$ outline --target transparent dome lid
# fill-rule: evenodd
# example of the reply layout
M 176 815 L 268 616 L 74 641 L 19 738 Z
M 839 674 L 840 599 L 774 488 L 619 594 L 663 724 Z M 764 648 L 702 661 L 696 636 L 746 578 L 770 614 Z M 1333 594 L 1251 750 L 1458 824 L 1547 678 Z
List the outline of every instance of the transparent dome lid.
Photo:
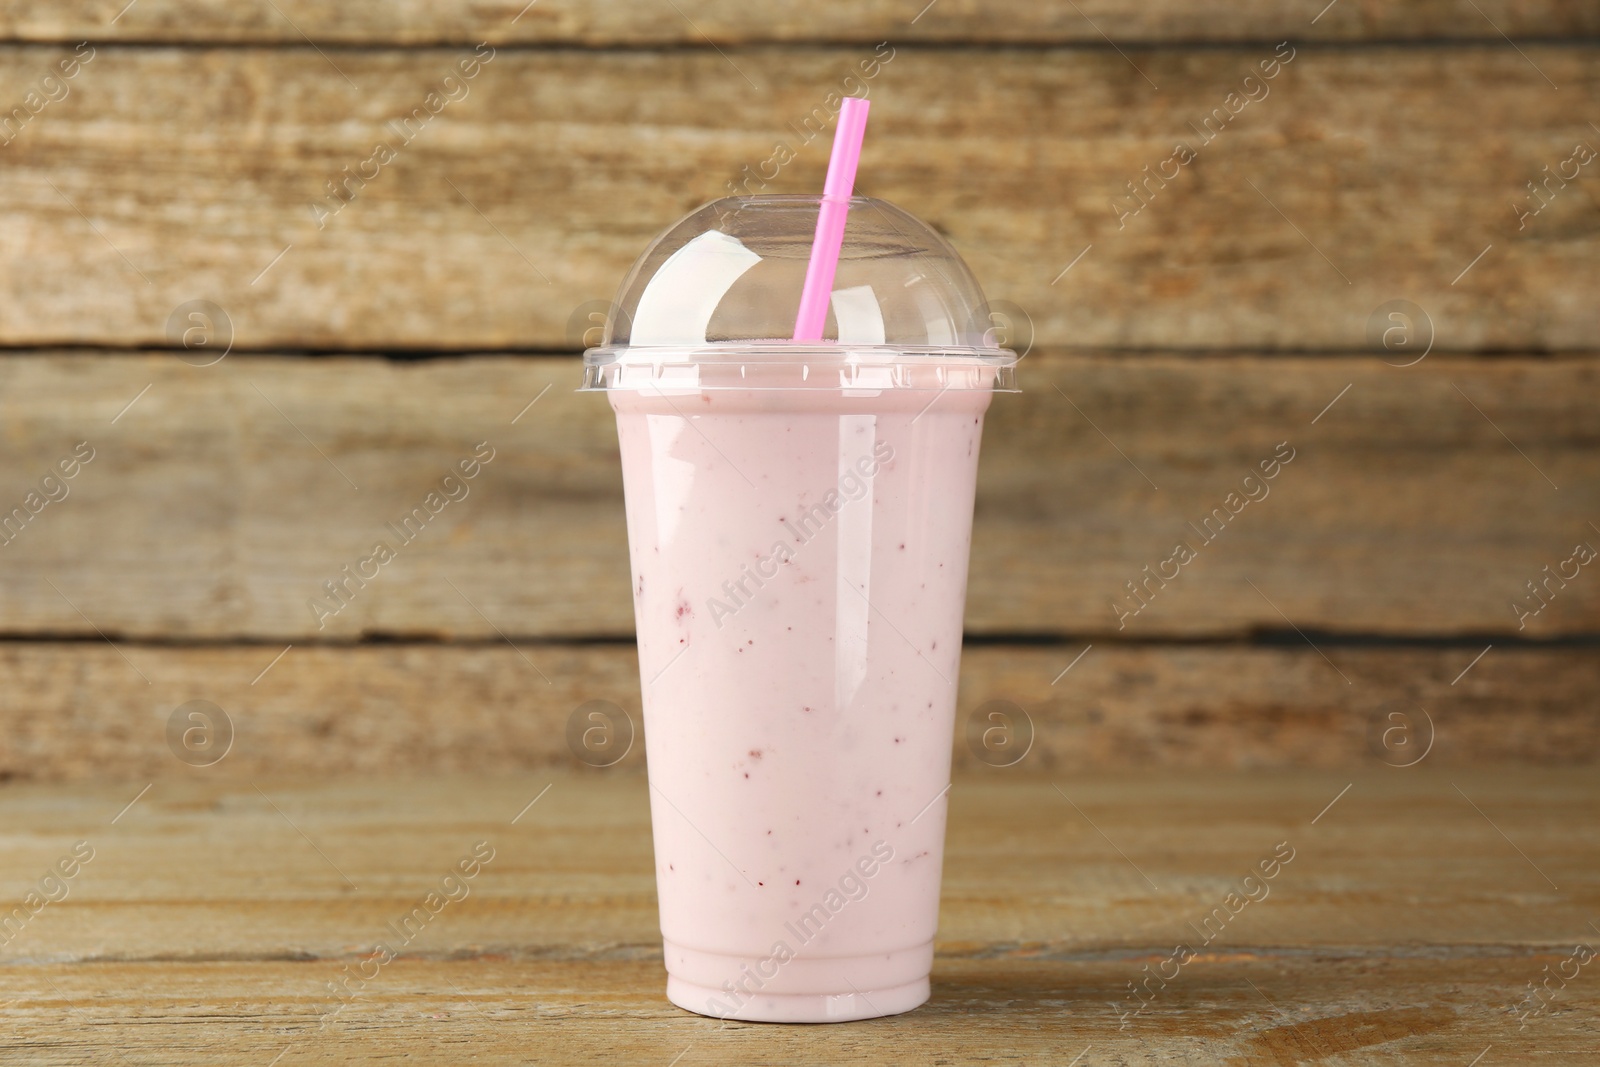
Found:
M 883 200 L 852 197 L 821 341 L 792 341 L 821 203 L 819 196 L 762 195 L 725 198 L 698 209 L 656 238 L 629 271 L 608 318 L 601 344 L 585 353 L 585 389 L 638 388 L 668 384 L 693 388 L 947 388 L 962 383 L 1002 390 L 1012 389 L 1016 354 L 1000 346 L 990 310 L 977 282 L 953 246 L 926 224 Z

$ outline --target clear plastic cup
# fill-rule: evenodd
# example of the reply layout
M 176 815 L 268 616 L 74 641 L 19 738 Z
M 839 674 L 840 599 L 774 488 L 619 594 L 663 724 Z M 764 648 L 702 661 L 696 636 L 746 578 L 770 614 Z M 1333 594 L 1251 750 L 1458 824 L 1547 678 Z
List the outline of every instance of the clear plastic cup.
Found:
M 823 342 L 783 341 L 792 328 L 821 198 L 759 195 L 718 201 L 692 213 L 649 246 L 624 282 L 603 344 L 585 354 L 585 389 L 606 391 L 616 414 L 624 478 L 667 995 L 678 1006 L 713 1017 L 790 1022 L 848 1021 L 909 1011 L 928 999 L 938 901 L 976 471 L 983 418 L 994 391 L 1013 391 L 1015 355 L 997 346 L 981 291 L 954 249 L 926 225 L 881 200 L 853 198 Z

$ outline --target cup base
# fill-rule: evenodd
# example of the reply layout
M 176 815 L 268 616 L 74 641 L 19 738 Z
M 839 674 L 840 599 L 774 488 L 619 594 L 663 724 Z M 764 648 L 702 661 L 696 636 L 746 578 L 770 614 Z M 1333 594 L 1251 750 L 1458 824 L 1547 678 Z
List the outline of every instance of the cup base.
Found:
M 918 1008 L 930 998 L 930 983 L 928 977 L 894 987 L 838 994 L 758 994 L 733 1007 L 726 991 L 698 985 L 670 975 L 667 984 L 667 998 L 679 1008 L 710 1017 L 754 1022 L 819 1023 L 847 1022 L 900 1014 Z

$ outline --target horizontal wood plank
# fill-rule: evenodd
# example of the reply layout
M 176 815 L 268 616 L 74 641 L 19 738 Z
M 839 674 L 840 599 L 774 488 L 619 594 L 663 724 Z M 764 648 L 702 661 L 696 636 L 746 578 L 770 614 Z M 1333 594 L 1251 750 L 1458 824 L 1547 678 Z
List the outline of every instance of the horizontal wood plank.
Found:
M 730 1023 L 692 1016 L 665 1002 L 662 966 L 656 959 L 591 962 L 403 958 L 385 967 L 382 991 L 358 1002 L 325 1029 L 326 983 L 341 975 L 343 964 L 284 962 L 161 962 L 0 969 L 0 988 L 12 1027 L 3 1047 L 24 1062 L 45 1067 L 73 1067 L 92 1054 L 137 1064 L 210 1065 L 219 1061 L 339 1066 L 418 1061 L 522 1065 L 535 1048 L 541 1066 L 672 1062 L 723 1065 L 776 1064 L 876 1065 L 902 1061 L 995 1065 L 1065 1064 L 1080 1051 L 1126 1067 L 1186 1067 L 1197 1062 L 1249 1065 L 1312 1063 L 1315 1057 L 1380 1067 L 1463 1067 L 1490 1045 L 1509 1062 L 1581 1062 L 1595 1047 L 1585 1020 L 1599 1005 L 1592 984 L 1574 981 L 1536 1025 L 1520 1033 L 1512 1007 L 1528 982 L 1572 960 L 1573 945 L 1396 958 L 1367 952 L 1265 953 L 1244 949 L 1197 958 L 1205 977 L 1173 993 L 1159 1020 L 1123 1031 L 1108 1003 L 1171 955 L 1171 946 L 1153 947 L 1126 958 L 1060 960 L 1030 952 L 935 960 L 931 1001 L 911 1015 L 852 1026 L 844 1036 L 828 1028 Z
M 77 839 L 95 848 L 64 900 L 49 905 L 0 951 L 0 996 L 8 1005 L 7 1050 L 34 1063 L 74 1063 L 114 1047 L 128 1062 L 386 1062 L 398 1055 L 522 1063 L 533 1040 L 543 1062 L 639 1061 L 688 1053 L 705 1062 L 880 1062 L 928 1051 L 953 1063 L 1065 1061 L 1088 1045 L 1128 1063 L 1287 1063 L 1349 1055 L 1368 1063 L 1466 1063 L 1491 1043 L 1510 1062 L 1586 1055 L 1596 986 L 1568 980 L 1543 1011 L 1518 1028 L 1525 987 L 1595 938 L 1587 924 L 1596 890 L 1593 775 L 1583 772 L 1437 774 L 1421 769 L 1355 775 L 1182 774 L 977 783 L 952 791 L 934 1000 L 914 1014 L 848 1029 L 723 1025 L 675 1010 L 663 998 L 645 784 L 637 778 L 390 778 L 296 783 L 269 777 L 250 785 L 161 780 L 128 808 L 140 784 L 0 789 L 4 892 L 16 898 Z M 452 904 L 339 1014 L 328 984 L 369 954 L 388 929 L 478 839 L 495 849 L 466 898 Z M 1281 841 L 1294 850 L 1263 899 L 1250 905 L 1135 1017 L 1119 1016 L 1130 987 L 1182 942 L 1200 944 L 1189 923 L 1218 905 L 1255 861 Z M 547 783 L 549 794 L 513 827 L 509 818 Z
M 1600 397 L 1600 365 L 1589 359 L 1429 358 L 1402 370 L 1372 358 L 1138 357 L 1036 356 L 1024 361 L 1022 395 L 997 397 L 986 425 L 968 606 L 971 633 L 1151 637 L 1313 633 L 1551 637 L 1600 631 L 1600 580 L 1571 561 L 1577 544 L 1600 545 L 1600 457 L 1592 414 Z M 400 362 L 362 358 L 231 357 L 201 369 L 169 355 L 37 355 L 0 359 L 10 478 L 0 499 L 6 515 L 81 441 L 96 450 L 59 503 L 47 504 L 0 552 L 0 633 L 294 642 L 369 637 L 456 639 L 628 637 L 633 629 L 615 428 L 604 398 L 571 392 L 580 375 L 574 359 L 486 357 Z M 389 530 L 485 441 L 494 455 L 461 499 L 406 545 Z M 398 556 L 331 618 L 308 604 L 382 540 Z M 1293 454 L 1259 500 L 1230 517 L 1226 500 L 1286 443 Z M 1197 556 L 1164 585 L 1144 572 L 1172 574 L 1179 540 Z
M 352 647 L 182 647 L 31 642 L 0 644 L 0 780 L 149 779 L 207 763 L 205 774 L 238 781 L 289 769 L 332 778 L 353 773 L 538 772 L 589 765 L 615 775 L 644 771 L 637 660 L 630 645 L 380 645 Z M 1591 648 L 1458 648 L 1323 648 L 1276 648 L 1133 646 L 1103 643 L 1051 647 L 975 646 L 965 650 L 953 742 L 956 773 L 970 780 L 1122 768 L 1359 768 L 1493 764 L 1592 765 L 1600 760 L 1600 724 L 1592 710 L 1600 685 L 1600 659 Z M 568 732 L 573 719 L 613 731 L 586 749 L 583 734 Z M 168 733 L 173 719 L 201 732 L 186 740 Z
M 0 344 L 166 345 L 174 309 L 201 298 L 224 308 L 241 348 L 574 348 L 592 302 L 606 300 L 649 239 L 687 211 L 735 186 L 792 193 L 820 188 L 828 142 L 828 96 L 865 81 L 876 108 L 859 187 L 927 219 L 955 241 L 992 297 L 1024 308 L 1042 344 L 1090 347 L 1354 349 L 1374 344 L 1391 301 L 1412 301 L 1436 350 L 1591 348 L 1599 326 L 1595 182 L 1572 153 L 1600 142 L 1589 123 L 1600 110 L 1600 55 L 1590 43 L 1513 47 L 1500 43 L 1439 48 L 1179 47 L 1140 51 L 847 46 L 639 52 L 499 51 L 466 82 L 443 82 L 471 49 L 316 51 L 306 48 L 101 48 L 52 103 L 36 93 L 65 50 L 35 45 L 0 48 L 0 101 L 39 104 L 5 146 L 7 181 L 0 188 L 1 268 L 14 283 Z M 431 99 L 439 112 L 395 128 Z M 1245 82 L 1267 62 L 1276 77 Z M 1179 141 L 1195 158 L 1172 163 Z M 1352 3 L 1326 17 L 1358 16 Z
M 937 5 L 897 0 L 828 0 L 795 6 L 753 5 L 735 0 L 698 0 L 675 7 L 635 0 L 590 5 L 574 0 L 464 0 L 322 3 L 305 0 L 225 3 L 221 0 L 169 0 L 135 6 L 124 0 L 65 0 L 47 5 L 10 0 L 0 4 L 0 39 L 30 41 L 246 42 L 410 45 L 481 41 L 550 45 L 694 45 L 763 42 L 875 42 L 885 39 L 926 42 L 1102 43 L 1106 36 L 1125 42 L 1256 40 L 1289 36 L 1320 40 L 1427 38 L 1501 40 L 1499 33 L 1538 37 L 1596 34 L 1600 19 L 1593 7 L 1550 0 L 1482 0 L 1473 19 L 1443 0 L 1384 6 L 1253 0 L 1245 3 L 1097 0 L 1062 6 L 1008 0 L 980 4 L 967 0 L 943 0 Z

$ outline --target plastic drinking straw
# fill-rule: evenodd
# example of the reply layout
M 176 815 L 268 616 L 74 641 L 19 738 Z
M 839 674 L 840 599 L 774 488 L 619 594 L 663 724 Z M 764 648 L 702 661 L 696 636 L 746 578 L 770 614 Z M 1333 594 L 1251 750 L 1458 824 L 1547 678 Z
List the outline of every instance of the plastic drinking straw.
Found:
M 808 267 L 805 278 L 794 331 L 795 341 L 821 341 L 841 248 L 870 105 L 866 99 L 847 97 L 842 102 Z

